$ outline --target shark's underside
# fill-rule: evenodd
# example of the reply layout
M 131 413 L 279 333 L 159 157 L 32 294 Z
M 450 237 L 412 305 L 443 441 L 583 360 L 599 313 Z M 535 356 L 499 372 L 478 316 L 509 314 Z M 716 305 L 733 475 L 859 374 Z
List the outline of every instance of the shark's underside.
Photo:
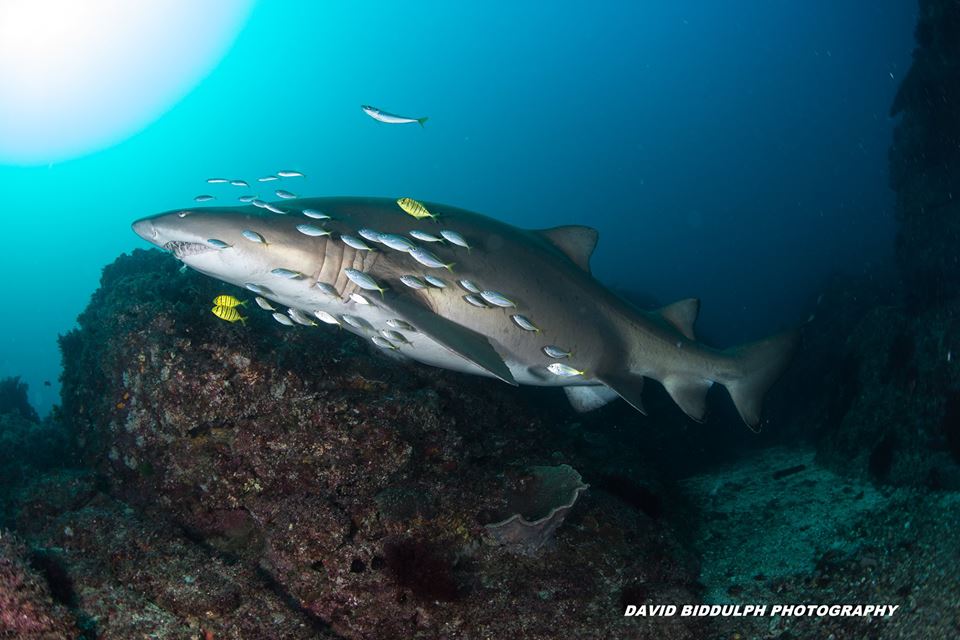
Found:
M 212 277 L 245 287 L 307 316 L 334 321 L 396 354 L 446 369 L 496 377 L 509 383 L 564 387 L 573 405 L 580 410 L 594 409 L 619 396 L 642 412 L 641 393 L 644 378 L 657 379 L 688 416 L 704 419 L 706 392 L 715 381 L 726 387 L 746 424 L 759 424 L 762 396 L 787 364 L 796 340 L 793 332 L 726 350 L 712 349 L 695 340 L 693 326 L 700 304 L 693 298 L 654 311 L 640 311 L 610 292 L 590 275 L 589 260 L 598 238 L 595 230 L 574 225 L 538 231 L 522 230 L 488 217 L 436 203 L 423 203 L 438 219 L 417 219 L 404 212 L 394 200 L 373 198 L 313 198 L 286 201 L 275 206 L 283 214 L 255 207 L 184 209 L 134 222 L 135 231 L 149 241 L 172 252 L 187 265 Z M 469 246 L 412 238 L 411 230 L 422 238 L 439 237 L 442 230 L 455 232 Z M 398 237 L 420 250 L 418 260 Z M 362 239 L 379 236 L 390 242 Z

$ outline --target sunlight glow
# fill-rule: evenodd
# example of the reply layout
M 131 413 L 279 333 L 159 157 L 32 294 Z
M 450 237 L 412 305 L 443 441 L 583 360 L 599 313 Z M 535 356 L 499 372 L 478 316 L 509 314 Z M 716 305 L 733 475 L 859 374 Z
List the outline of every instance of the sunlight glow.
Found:
M 0 164 L 44 164 L 71 158 L 112 145 L 136 133 L 172 107 L 218 64 L 249 16 L 254 0 L 153 0 L 146 2 L 127 0 L 0 0 Z

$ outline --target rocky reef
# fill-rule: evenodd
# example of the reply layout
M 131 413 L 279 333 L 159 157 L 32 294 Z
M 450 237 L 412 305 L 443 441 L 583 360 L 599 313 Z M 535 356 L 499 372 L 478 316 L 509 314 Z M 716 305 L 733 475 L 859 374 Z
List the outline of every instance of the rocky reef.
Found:
M 78 328 L 60 339 L 64 358 L 62 419 L 77 464 L 32 477 L 11 499 L 10 522 L 53 587 L 53 604 L 69 611 L 86 637 L 119 637 L 148 630 L 156 637 L 239 638 L 262 637 L 425 638 L 554 637 L 560 628 L 571 638 L 700 637 L 704 623 L 670 625 L 621 617 L 623 603 L 698 602 L 697 561 L 659 507 L 656 465 L 646 464 L 640 446 L 611 454 L 599 433 L 587 439 L 583 426 L 542 410 L 545 397 L 491 381 L 394 361 L 349 334 L 330 327 L 285 327 L 254 307 L 245 325 L 224 323 L 209 313 L 209 301 L 217 294 L 249 295 L 192 272 L 180 273 L 176 262 L 159 251 L 137 251 L 108 266 Z M 517 549 L 490 534 L 505 520 L 532 523 L 538 530 Z
M 896 244 L 898 273 L 887 279 L 887 295 L 862 294 L 869 287 L 850 287 L 847 297 L 823 308 L 824 323 L 812 325 L 809 331 L 845 327 L 840 340 L 836 331 L 829 331 L 831 347 L 801 354 L 808 366 L 817 361 L 827 385 L 811 396 L 809 417 L 821 426 L 816 435 L 820 460 L 835 470 L 872 479 L 877 483 L 938 489 L 960 489 L 960 306 L 960 133 L 960 4 L 950 0 L 921 0 L 913 62 L 897 93 L 890 113 L 899 118 L 890 152 L 890 181 L 896 195 L 896 211 L 900 224 Z M 856 309 L 853 323 L 849 309 Z

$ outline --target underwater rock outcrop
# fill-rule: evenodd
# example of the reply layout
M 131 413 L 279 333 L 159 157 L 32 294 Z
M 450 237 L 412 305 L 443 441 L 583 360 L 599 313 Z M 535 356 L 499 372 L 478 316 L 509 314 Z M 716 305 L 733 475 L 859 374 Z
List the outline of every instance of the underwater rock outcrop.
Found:
M 822 406 L 818 447 L 819 459 L 837 470 L 869 477 L 877 482 L 940 489 L 960 489 L 960 324 L 960 128 L 960 4 L 949 0 L 921 0 L 913 63 L 895 98 L 891 113 L 901 116 L 890 151 L 890 179 L 896 194 L 896 209 L 900 225 L 897 238 L 897 261 L 902 284 L 895 299 L 878 304 L 860 320 L 830 360 L 829 389 Z
M 907 284 L 907 296 L 911 306 L 929 306 L 960 295 L 960 131 L 960 5 L 952 0 L 921 0 L 912 65 L 902 82 L 891 109 L 891 115 L 901 116 L 890 151 L 890 180 L 897 197 L 897 213 L 900 224 L 897 240 L 897 257 Z
M 507 501 L 503 477 L 536 466 L 572 465 L 588 478 L 609 455 L 583 456 L 579 444 L 547 426 L 522 392 L 501 383 L 396 362 L 335 327 L 288 328 L 253 308 L 245 326 L 223 322 L 209 314 L 209 301 L 217 294 L 249 295 L 193 273 L 178 273 L 176 262 L 158 251 L 137 251 L 105 268 L 102 282 L 74 332 L 64 336 L 63 413 L 87 463 L 106 481 L 108 493 L 138 509 L 150 522 L 167 522 L 205 549 L 262 578 L 261 587 L 283 595 L 295 610 L 347 638 L 553 637 L 558 629 L 581 638 L 646 637 L 655 627 L 663 638 L 697 637 L 697 625 L 662 626 L 622 619 L 622 602 L 696 601 L 696 564 L 668 525 L 615 494 L 601 490 L 580 501 L 550 543 L 533 556 L 519 556 L 485 543 L 485 515 L 503 508 Z

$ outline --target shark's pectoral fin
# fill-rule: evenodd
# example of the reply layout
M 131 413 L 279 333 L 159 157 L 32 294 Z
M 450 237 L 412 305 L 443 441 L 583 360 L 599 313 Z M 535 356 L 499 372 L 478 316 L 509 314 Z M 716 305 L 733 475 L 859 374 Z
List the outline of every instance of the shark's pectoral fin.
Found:
M 701 423 L 706 413 L 706 395 L 713 383 L 709 380 L 676 375 L 669 375 L 662 380 L 663 385 L 676 404 L 691 418 Z
M 696 298 L 688 298 L 672 303 L 655 311 L 689 340 L 696 340 L 693 327 L 699 313 L 700 305 L 700 301 Z
M 590 273 L 589 261 L 598 241 L 598 233 L 596 229 L 584 226 L 571 225 L 539 230 L 535 232 L 545 238 L 584 271 Z
M 503 359 L 496 351 L 485 336 L 447 319 L 422 306 L 418 301 L 398 296 L 389 296 L 384 300 L 374 302 L 378 305 L 391 310 L 422 333 L 455 354 L 465 359 L 511 385 L 518 385 Z
M 607 386 L 601 385 L 595 385 L 593 386 L 572 386 L 564 387 L 564 391 L 570 403 L 575 410 L 581 413 L 588 412 L 599 408 L 618 398 L 618 394 Z
M 643 376 L 626 373 L 621 374 L 612 374 L 600 376 L 597 378 L 642 414 L 647 415 L 642 402 Z

